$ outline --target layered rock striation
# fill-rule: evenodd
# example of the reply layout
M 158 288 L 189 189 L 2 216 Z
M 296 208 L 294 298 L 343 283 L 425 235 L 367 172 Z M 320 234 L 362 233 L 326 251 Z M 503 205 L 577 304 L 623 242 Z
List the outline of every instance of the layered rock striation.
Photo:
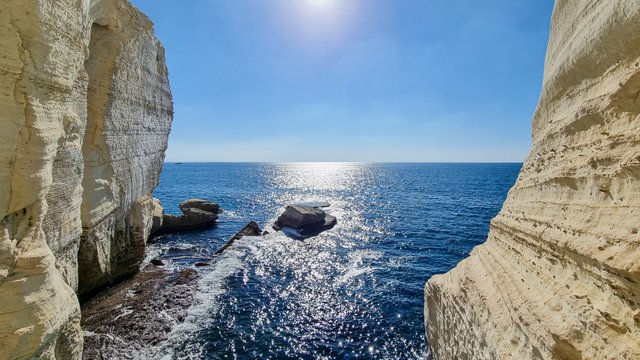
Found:
M 501 212 L 492 222 L 488 240 L 449 273 L 433 277 L 425 286 L 425 319 L 427 333 L 434 359 L 640 359 L 640 130 L 640 3 L 636 0 L 556 0 L 542 93 L 533 121 L 533 148 Z
M 0 359 L 53 358 L 78 358 L 82 350 L 82 335 L 80 329 L 80 310 L 76 293 L 87 294 L 137 271 L 151 227 L 154 208 L 151 194 L 158 181 L 172 118 L 172 103 L 163 48 L 154 35 L 151 21 L 124 0 L 3 0 L 0 4 L 0 165 L 0 350 Z

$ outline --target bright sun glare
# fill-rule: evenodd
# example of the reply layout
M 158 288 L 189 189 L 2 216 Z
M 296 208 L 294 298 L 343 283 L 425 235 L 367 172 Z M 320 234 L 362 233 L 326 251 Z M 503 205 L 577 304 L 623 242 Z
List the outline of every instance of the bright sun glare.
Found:
M 304 0 L 312 6 L 319 8 L 322 8 L 327 7 L 332 4 L 335 0 Z

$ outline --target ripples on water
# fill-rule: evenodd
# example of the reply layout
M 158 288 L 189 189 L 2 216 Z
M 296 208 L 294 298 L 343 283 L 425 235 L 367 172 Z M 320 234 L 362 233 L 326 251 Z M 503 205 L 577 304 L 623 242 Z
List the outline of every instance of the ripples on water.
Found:
M 251 359 L 348 358 L 395 359 L 427 358 L 428 352 L 423 325 L 423 286 L 431 275 L 448 271 L 486 237 L 490 219 L 497 214 L 520 169 L 520 164 L 375 164 L 314 163 L 306 164 L 166 164 L 156 193 L 169 213 L 180 213 L 176 205 L 185 198 L 200 197 L 217 201 L 225 211 L 216 227 L 207 231 L 169 235 L 150 245 L 148 257 L 161 257 L 176 267 L 189 266 L 198 260 L 210 258 L 216 249 L 252 219 L 272 232 L 265 237 L 242 239 L 216 260 L 211 268 L 204 270 L 197 302 L 186 321 L 173 332 L 169 341 L 154 357 L 196 359 L 225 358 Z M 326 201 L 331 203 L 329 210 L 339 221 L 335 228 L 305 241 L 292 240 L 271 230 L 270 226 L 288 203 Z

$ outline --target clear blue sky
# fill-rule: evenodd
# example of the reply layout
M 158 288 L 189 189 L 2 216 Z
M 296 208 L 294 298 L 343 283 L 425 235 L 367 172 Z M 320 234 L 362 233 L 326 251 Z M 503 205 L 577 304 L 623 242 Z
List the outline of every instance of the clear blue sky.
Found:
M 527 154 L 531 140 L 531 118 L 539 96 L 553 0 L 131 0 L 154 21 L 158 37 L 165 45 L 175 108 L 175 117 L 166 161 L 522 161 Z

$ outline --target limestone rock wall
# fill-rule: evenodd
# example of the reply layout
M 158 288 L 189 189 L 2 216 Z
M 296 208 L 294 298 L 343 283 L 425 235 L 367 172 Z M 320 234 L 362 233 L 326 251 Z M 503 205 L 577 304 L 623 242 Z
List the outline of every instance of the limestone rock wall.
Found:
M 501 212 L 492 222 L 488 240 L 449 273 L 432 277 L 425 287 L 425 324 L 434 359 L 640 359 L 640 2 L 636 0 L 557 0 L 554 11 L 542 95 L 533 120 L 533 148 Z
M 162 164 L 172 117 L 172 104 L 162 46 L 154 36 L 151 22 L 125 0 L 2 0 L 0 7 L 0 359 L 53 358 L 78 358 L 82 350 L 79 306 L 76 292 L 90 292 L 137 270 L 152 223 L 153 203 L 150 195 L 157 183 Z
M 89 77 L 87 122 L 82 149 L 84 157 L 83 197 L 81 216 L 84 231 L 79 260 L 81 293 L 92 290 L 137 270 L 144 244 L 149 234 L 153 205 L 150 195 L 158 182 L 172 117 L 172 105 L 163 48 L 155 38 L 150 21 L 125 1 L 103 1 L 92 5 L 91 14 L 93 21 L 90 33 L 89 56 L 84 65 Z M 141 223 L 135 218 L 145 218 Z M 133 226 L 137 221 L 142 227 Z

